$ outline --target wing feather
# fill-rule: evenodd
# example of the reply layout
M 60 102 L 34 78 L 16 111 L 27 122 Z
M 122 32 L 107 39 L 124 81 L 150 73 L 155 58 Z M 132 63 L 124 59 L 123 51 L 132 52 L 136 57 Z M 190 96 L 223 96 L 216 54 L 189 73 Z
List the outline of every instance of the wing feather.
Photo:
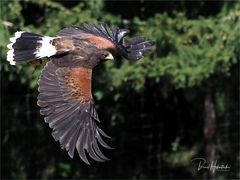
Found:
M 59 67 L 52 62 L 48 62 L 46 65 L 38 82 L 39 88 L 38 104 L 41 108 L 40 113 L 45 116 L 44 120 L 53 130 L 52 135 L 56 141 L 59 141 L 62 148 L 67 150 L 70 157 L 73 158 L 75 149 L 76 149 L 80 157 L 85 163 L 90 164 L 87 157 L 87 153 L 93 160 L 101 162 L 107 160 L 106 156 L 104 156 L 99 147 L 99 144 L 106 148 L 110 148 L 103 140 L 101 136 L 105 137 L 109 137 L 97 126 L 97 122 L 100 122 L 95 108 L 91 96 L 90 85 L 82 86 L 82 83 L 91 83 L 91 79 L 87 78 L 80 80 L 74 80 L 74 74 L 79 75 L 80 68 Z M 89 88 L 90 93 L 86 93 Z M 90 97 L 84 97 L 89 95 Z M 83 88 L 88 88 L 84 90 Z
M 113 51 L 117 51 L 120 55 L 124 56 L 126 59 L 131 60 L 137 60 L 141 59 L 145 55 L 150 52 L 151 48 L 149 48 L 155 44 L 154 40 L 153 42 L 148 40 L 143 36 L 137 36 L 129 40 L 125 40 L 125 36 L 129 35 L 129 30 L 125 29 L 121 29 L 117 27 L 111 27 L 109 31 L 109 29 L 106 25 L 105 23 L 100 23 L 99 26 L 91 24 L 84 24 L 83 26 L 79 27 L 74 27 L 66 28 L 62 30 L 59 32 L 59 36 L 71 36 L 79 37 L 83 39 L 90 39 L 92 43 L 93 43 L 100 48 L 105 50 L 109 50 L 109 48 Z M 102 39 L 96 38 L 98 37 L 102 37 Z M 92 36 L 87 36 L 90 34 Z M 110 44 L 108 43 L 111 42 Z

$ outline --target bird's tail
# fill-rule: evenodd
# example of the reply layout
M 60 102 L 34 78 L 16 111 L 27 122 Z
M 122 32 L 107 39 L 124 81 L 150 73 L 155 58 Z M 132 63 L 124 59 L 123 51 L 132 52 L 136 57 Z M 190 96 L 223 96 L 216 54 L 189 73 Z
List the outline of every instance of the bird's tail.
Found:
M 53 43 L 53 40 L 57 37 L 52 37 L 44 36 L 32 33 L 20 31 L 19 31 L 15 33 L 15 36 L 10 38 L 11 43 L 7 45 L 7 46 L 9 50 L 7 54 L 7 60 L 11 65 L 22 64 L 30 62 L 34 60 L 43 58 L 44 57 L 49 57 L 55 55 L 57 51 L 55 47 L 52 43 Z

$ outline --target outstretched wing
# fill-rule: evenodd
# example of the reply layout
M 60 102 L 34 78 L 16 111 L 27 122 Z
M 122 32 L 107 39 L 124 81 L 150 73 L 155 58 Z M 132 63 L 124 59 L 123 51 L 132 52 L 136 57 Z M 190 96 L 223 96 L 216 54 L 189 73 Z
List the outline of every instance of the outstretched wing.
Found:
M 59 36 L 81 36 L 81 38 L 83 38 L 87 39 L 101 49 L 108 50 L 116 51 L 127 59 L 132 60 L 138 60 L 144 57 L 147 53 L 151 51 L 151 46 L 155 44 L 155 42 L 150 40 L 146 40 L 146 38 L 142 36 L 137 36 L 129 40 L 125 40 L 124 38 L 130 32 L 126 29 L 120 29 L 117 27 L 113 27 L 109 30 L 105 24 L 100 22 L 99 26 L 94 25 L 90 24 L 85 24 L 81 27 L 74 27 L 66 28 L 62 30 L 59 32 Z
M 60 142 L 62 148 L 67 150 L 70 157 L 73 158 L 75 149 L 76 149 L 80 157 L 85 163 L 89 164 L 86 153 L 93 159 L 97 161 L 103 161 L 108 160 L 99 149 L 99 144 L 106 148 L 111 148 L 103 141 L 102 136 L 110 138 L 96 125 L 100 122 L 96 111 L 94 105 L 91 92 L 91 80 L 92 70 L 81 67 L 74 68 L 66 67 L 59 67 L 52 62 L 48 62 L 43 70 L 42 74 L 38 82 L 39 88 L 38 104 L 41 108 L 40 113 L 45 116 L 44 120 L 53 130 L 52 134 L 55 140 Z

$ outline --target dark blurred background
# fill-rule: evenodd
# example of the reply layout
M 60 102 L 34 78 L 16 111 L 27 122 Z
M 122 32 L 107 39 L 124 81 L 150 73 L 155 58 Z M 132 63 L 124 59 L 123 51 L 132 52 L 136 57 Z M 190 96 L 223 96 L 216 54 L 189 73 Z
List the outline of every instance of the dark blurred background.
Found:
M 224 1 L 220 0 L 210 1 L 148 1 L 144 0 L 126 1 L 55 1 L 47 0 L 7 1 L 0 1 L 1 15 L 0 27 L 1 65 L 1 179 L 39 179 L 60 178 L 69 179 L 92 178 L 127 178 L 131 179 L 144 178 L 169 178 L 173 179 L 186 178 L 194 179 L 198 178 L 215 179 L 239 179 L 239 81 L 240 35 L 240 4 L 236 1 Z M 132 63 L 118 57 L 115 62 L 108 62 L 96 68 L 94 76 L 94 95 L 102 128 L 113 138 L 108 142 L 116 149 L 103 152 L 112 160 L 104 163 L 91 162 L 91 167 L 84 164 L 76 154 L 74 159 L 70 159 L 67 154 L 51 136 L 51 130 L 43 119 L 36 104 L 37 98 L 37 81 L 43 65 L 35 69 L 32 65 L 10 66 L 6 60 L 7 45 L 11 36 L 18 30 L 23 30 L 53 36 L 62 28 L 74 25 L 80 25 L 85 22 L 96 23 L 102 21 L 111 26 L 117 26 L 131 29 L 131 36 L 141 34 L 156 41 L 156 46 L 151 54 L 137 63 Z M 198 170 L 198 161 L 191 162 L 195 158 L 203 158 L 210 164 L 216 161 L 220 165 L 227 165 L 231 168 L 226 171 L 211 171 L 207 169 Z

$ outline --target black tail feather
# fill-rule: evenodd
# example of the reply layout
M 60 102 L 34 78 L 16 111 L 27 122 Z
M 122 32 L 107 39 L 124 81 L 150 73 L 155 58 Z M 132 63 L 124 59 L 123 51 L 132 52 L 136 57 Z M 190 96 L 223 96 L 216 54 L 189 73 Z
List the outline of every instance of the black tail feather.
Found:
M 47 57 L 54 55 L 56 52 L 55 48 L 52 44 L 51 46 L 51 40 L 55 38 L 53 38 L 36 34 L 27 32 L 17 31 L 19 32 L 16 32 L 14 37 L 10 38 L 11 43 L 6 46 L 10 49 L 9 50 L 7 54 L 7 61 L 9 61 L 11 65 L 28 63 L 29 62 L 33 60 L 40 59 L 44 57 L 49 56 Z

